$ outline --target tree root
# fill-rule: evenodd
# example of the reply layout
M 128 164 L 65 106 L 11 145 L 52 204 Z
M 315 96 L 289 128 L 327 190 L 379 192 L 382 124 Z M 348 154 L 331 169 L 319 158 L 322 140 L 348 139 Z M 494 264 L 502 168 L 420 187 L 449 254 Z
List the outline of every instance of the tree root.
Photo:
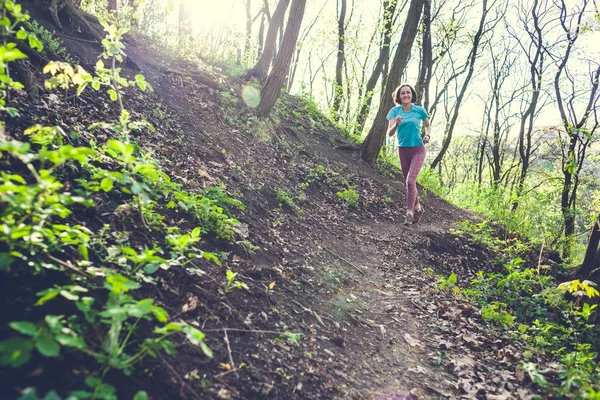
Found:
M 33 102 L 37 102 L 39 99 L 39 86 L 35 77 L 35 75 L 32 69 L 29 61 L 23 61 L 18 61 L 13 64 L 15 71 L 19 77 L 19 81 L 24 85 L 26 91 L 30 98 Z
M 73 0 L 51 0 L 51 2 L 48 9 L 52 17 L 52 19 L 57 28 L 63 31 L 63 29 L 58 12 L 64 8 L 74 24 L 78 25 L 83 31 L 95 39 L 99 42 L 103 41 L 104 35 L 97 19 L 81 10 L 74 2 Z

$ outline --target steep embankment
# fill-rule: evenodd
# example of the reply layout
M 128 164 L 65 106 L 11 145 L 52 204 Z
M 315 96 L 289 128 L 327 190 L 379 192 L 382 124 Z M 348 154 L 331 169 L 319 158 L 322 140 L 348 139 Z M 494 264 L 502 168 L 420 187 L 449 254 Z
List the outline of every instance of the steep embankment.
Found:
M 430 193 L 421 192 L 426 213 L 422 222 L 409 228 L 403 225 L 404 186 L 396 179 L 398 171 L 386 171 L 387 178 L 361 163 L 355 150 L 326 119 L 299 100 L 285 95 L 272 119 L 259 122 L 242 100 L 243 82 L 216 74 L 219 89 L 193 79 L 196 66 L 167 59 L 144 42 L 131 40 L 126 51 L 131 62 L 125 66 L 124 74 L 143 73 L 154 88 L 153 94 L 127 93 L 125 104 L 135 117 L 144 117 L 157 128 L 135 137 L 142 148 L 150 151 L 172 177 L 191 191 L 222 183 L 247 206 L 233 215 L 241 222 L 234 245 L 205 238 L 203 247 L 223 251 L 223 267 L 206 265 L 206 276 L 194 276 L 173 268 L 161 275 L 160 284 L 147 290 L 175 318 L 195 325 L 207 334 L 206 342 L 215 354 L 211 360 L 182 343 L 177 356 L 147 360 L 131 379 L 110 374 L 110 381 L 126 393 L 146 388 L 154 399 L 179 398 L 324 398 L 505 398 L 522 396 L 527 391 L 517 388 L 523 376 L 510 363 L 516 349 L 498 338 L 487 336 L 478 311 L 437 291 L 436 275 L 454 272 L 465 281 L 479 269 L 493 269 L 493 253 L 449 232 L 456 222 L 469 218 L 469 214 L 450 205 Z M 95 93 L 85 92 L 80 98 L 67 98 L 58 93 L 43 93 L 39 103 L 22 98 L 23 117 L 11 125 L 13 133 L 34 122 L 59 124 L 65 130 L 116 117 L 116 106 Z M 40 381 L 45 389 L 54 382 L 69 388 L 69 379 L 54 380 L 65 372 L 31 368 L 0 375 L 4 387 L 14 390 Z M 233 270 L 248 287 L 225 294 L 219 292 L 226 268 Z M 118 231 L 124 217 L 101 205 L 90 218 L 103 217 Z M 83 60 L 92 65 L 95 48 L 67 41 L 67 45 Z M 61 360 L 63 371 L 86 360 Z M 144 244 L 143 234 L 133 231 L 140 246 Z M 103 143 L 111 133 L 95 136 Z M 353 205 L 353 193 L 360 195 Z M 346 191 L 346 200 L 337 194 Z

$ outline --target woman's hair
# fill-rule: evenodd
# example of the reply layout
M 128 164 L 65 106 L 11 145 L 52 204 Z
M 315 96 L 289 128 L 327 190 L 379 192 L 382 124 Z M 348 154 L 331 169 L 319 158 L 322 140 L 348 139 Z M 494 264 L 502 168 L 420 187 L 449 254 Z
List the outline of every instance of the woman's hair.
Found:
M 400 93 L 402 88 L 406 87 L 410 88 L 410 89 L 412 93 L 412 98 L 411 102 L 416 104 L 417 100 L 417 95 L 415 89 L 409 84 L 402 84 L 395 89 L 392 95 L 393 100 L 396 105 L 400 105 L 401 104 Z

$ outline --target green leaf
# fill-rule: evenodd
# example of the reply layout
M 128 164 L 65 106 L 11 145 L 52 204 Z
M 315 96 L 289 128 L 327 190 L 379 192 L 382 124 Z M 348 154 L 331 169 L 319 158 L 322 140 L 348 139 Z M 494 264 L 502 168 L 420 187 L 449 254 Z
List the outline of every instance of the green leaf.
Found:
M 200 347 L 204 353 L 207 357 L 211 358 L 213 357 L 213 353 L 211 349 L 208 347 L 204 341 L 203 341 L 201 342 L 200 343 Z
M 135 395 L 133 399 L 134 400 L 148 400 L 149 398 L 147 392 L 143 391 L 138 391 Z
M 51 300 L 57 296 L 60 293 L 61 289 L 59 288 L 51 288 L 37 293 L 38 296 L 42 296 L 35 304 L 36 306 L 40 306 Z
M 17 322 L 11 322 L 9 325 L 11 328 L 23 334 L 34 337 L 37 336 L 37 328 L 36 324 L 30 322 L 24 321 L 19 321 Z
M 39 352 L 43 355 L 47 357 L 58 357 L 60 350 L 60 346 L 56 340 L 53 337 L 46 333 L 41 335 L 37 338 L 35 342 L 35 346 Z
M 7 365 L 14 368 L 17 368 L 23 365 L 29 361 L 33 347 L 33 340 L 22 337 L 16 337 L 4 340 L 0 342 L 0 365 Z
M 27 32 L 21 29 L 16 34 L 17 39 L 22 40 L 26 39 L 28 35 Z
M 100 186 L 105 192 L 108 192 L 112 190 L 113 188 L 113 182 L 111 178 L 107 177 L 101 181 Z
M 16 260 L 10 253 L 6 253 L 2 252 L 1 254 L 0 252 L 0 270 L 9 266 Z
M 92 81 L 91 85 L 93 89 L 98 90 L 99 90 L 101 85 L 99 81 L 97 80 L 93 80 L 95 81 Z
M 110 89 L 106 92 L 109 94 L 110 98 L 112 101 L 116 101 L 118 98 L 117 92 L 115 90 L 111 89 Z
M 152 274 L 156 272 L 160 267 L 160 264 L 158 263 L 148 263 L 144 268 L 144 272 L 148 274 Z
M 47 393 L 42 400 L 62 400 L 62 399 L 54 390 Z

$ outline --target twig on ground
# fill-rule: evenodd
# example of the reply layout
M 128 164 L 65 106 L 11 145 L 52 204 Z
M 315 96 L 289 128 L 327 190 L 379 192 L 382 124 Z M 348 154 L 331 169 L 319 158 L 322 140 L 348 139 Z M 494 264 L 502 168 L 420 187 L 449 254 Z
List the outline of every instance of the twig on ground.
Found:
M 224 341 L 226 345 L 228 352 L 229 360 L 233 371 L 234 369 L 235 371 L 235 364 L 232 357 L 232 353 L 231 351 L 229 339 L 227 333 L 227 328 L 225 328 L 223 329 L 224 335 Z
M 330 250 L 328 249 L 324 249 L 327 251 L 338 258 L 343 261 L 349 265 L 353 267 L 363 274 L 365 274 L 365 271 L 359 267 L 347 260 Z
M 182 392 L 184 388 L 185 389 L 186 389 L 193 395 L 195 399 L 197 399 L 201 400 L 202 398 L 192 387 L 187 384 L 174 367 L 172 367 L 160 353 L 157 353 L 158 357 L 160 358 L 163 363 L 167 367 L 177 380 L 181 383 L 182 387 Z

